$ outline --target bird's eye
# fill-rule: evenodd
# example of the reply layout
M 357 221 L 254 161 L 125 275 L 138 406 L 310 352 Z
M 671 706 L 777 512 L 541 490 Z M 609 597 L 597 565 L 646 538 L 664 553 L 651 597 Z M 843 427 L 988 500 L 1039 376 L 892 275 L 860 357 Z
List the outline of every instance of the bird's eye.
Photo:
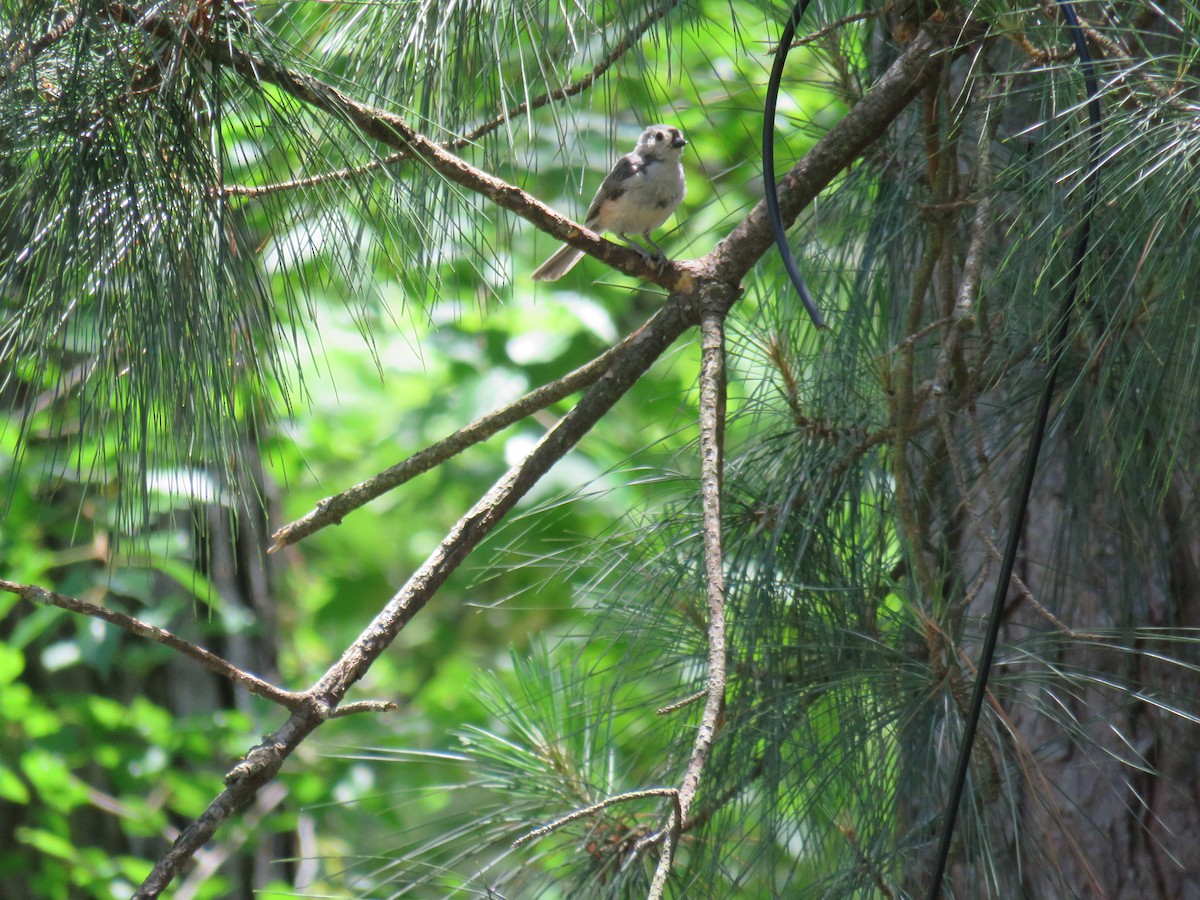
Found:
M 656 132 L 653 139 L 657 142 L 661 142 L 663 139 L 663 132 Z

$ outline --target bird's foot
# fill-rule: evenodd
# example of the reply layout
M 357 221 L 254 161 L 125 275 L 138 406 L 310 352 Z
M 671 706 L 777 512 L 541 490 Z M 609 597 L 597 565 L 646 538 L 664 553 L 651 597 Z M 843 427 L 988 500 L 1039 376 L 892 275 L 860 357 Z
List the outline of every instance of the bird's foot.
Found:
M 650 249 L 623 234 L 618 235 L 625 244 L 639 253 L 647 264 L 656 265 L 660 273 L 665 271 L 670 261 L 661 247 L 644 235 L 642 236 L 650 246 Z
M 650 258 L 662 264 L 668 263 L 668 258 L 664 250 L 646 235 L 642 236 L 650 248 Z

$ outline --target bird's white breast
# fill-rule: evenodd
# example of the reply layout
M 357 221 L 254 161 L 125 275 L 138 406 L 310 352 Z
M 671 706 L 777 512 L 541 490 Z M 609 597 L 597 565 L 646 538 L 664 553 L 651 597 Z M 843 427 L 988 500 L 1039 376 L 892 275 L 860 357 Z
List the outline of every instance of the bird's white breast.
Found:
M 676 161 L 655 160 L 648 163 L 630 179 L 630 183 L 622 195 L 602 208 L 600 226 L 608 231 L 620 234 L 640 234 L 657 228 L 662 225 L 682 201 L 685 191 L 685 181 L 681 165 Z

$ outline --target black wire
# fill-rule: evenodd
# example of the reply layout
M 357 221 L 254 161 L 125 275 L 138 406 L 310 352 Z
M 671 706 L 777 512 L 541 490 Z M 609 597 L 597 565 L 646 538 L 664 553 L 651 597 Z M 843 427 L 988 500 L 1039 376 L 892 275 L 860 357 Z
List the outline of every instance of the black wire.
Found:
M 935 869 L 930 885 L 929 898 L 935 900 L 939 897 L 956 821 L 995 651 L 1005 597 L 1012 573 L 1033 483 L 1036 467 L 1046 430 L 1049 411 L 1068 338 L 1070 318 L 1076 304 L 1077 290 L 1089 241 L 1093 213 L 1099 193 L 1101 118 L 1098 84 L 1093 63 L 1079 22 L 1068 0 L 1056 0 L 1071 30 L 1087 88 L 1089 158 L 1081 226 L 1074 249 L 1065 293 L 1052 349 L 1052 364 L 1041 395 L 1023 471 L 1019 497 L 1010 526 L 987 631 L 978 664 L 978 672 L 941 833 Z
M 797 0 L 780 38 L 769 79 L 764 109 L 763 141 L 762 158 L 766 206 L 774 237 L 786 270 L 799 295 L 814 325 L 818 328 L 825 328 L 825 322 L 799 270 L 789 245 L 779 209 L 776 179 L 774 171 L 774 132 L 776 108 L 783 68 L 796 28 L 811 0 Z

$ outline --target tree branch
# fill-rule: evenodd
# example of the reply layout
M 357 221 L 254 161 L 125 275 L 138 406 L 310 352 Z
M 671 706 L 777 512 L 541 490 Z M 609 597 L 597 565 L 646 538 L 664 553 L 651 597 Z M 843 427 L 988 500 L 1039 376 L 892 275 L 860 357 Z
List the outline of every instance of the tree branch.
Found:
M 580 819 L 585 818 L 613 805 L 651 797 L 667 796 L 673 798 L 677 797 L 678 791 L 673 788 L 653 788 L 633 791 L 613 796 L 588 806 L 573 811 L 555 820 L 526 833 L 512 842 L 512 847 L 516 848 L 533 840 L 543 837 L 564 826 Z
M 6 67 L 0 69 L 0 85 L 44 51 L 59 41 L 75 26 L 77 19 L 76 13 L 72 11 L 66 13 L 56 24 L 43 34 L 29 43 L 19 46 L 15 50 Z
M 880 137 L 903 108 L 937 75 L 959 37 L 967 38 L 979 29 L 967 29 L 966 24 L 945 22 L 933 29 L 920 31 L 899 57 L 851 110 L 779 181 L 779 207 L 784 226 L 789 228 L 800 213 L 847 164 L 837 160 L 852 161 Z M 707 258 L 712 268 L 731 281 L 740 280 L 772 245 L 774 240 L 764 201 L 760 202 L 714 249 Z
M 227 777 L 228 786 L 201 816 L 185 830 L 148 876 L 136 896 L 140 900 L 159 896 L 190 857 L 212 836 L 218 826 L 278 772 L 283 762 L 305 738 L 331 714 L 350 687 L 363 676 L 406 624 L 425 606 L 448 577 L 543 475 L 589 431 L 682 333 L 697 322 L 699 313 L 690 296 L 675 295 L 624 345 L 610 367 L 571 411 L 456 524 L 441 544 L 314 687 L 305 692 L 305 708 L 293 714 L 285 725 L 255 748 Z M 735 297 L 728 296 L 726 309 Z
M 183 830 L 133 895 L 133 900 L 151 900 L 160 896 L 174 878 L 214 834 L 219 827 L 239 809 L 253 799 L 258 790 L 273 779 L 287 757 L 325 718 L 315 709 L 307 708 L 293 713 L 282 727 L 252 749 L 246 760 L 234 768 L 226 777 L 226 787 L 209 805 L 203 813 Z
M 68 611 L 85 615 L 105 621 L 140 637 L 148 638 L 166 646 L 197 662 L 211 671 L 242 686 L 252 693 L 294 711 L 302 705 L 305 699 L 303 694 L 281 689 L 258 677 L 242 670 L 215 654 L 168 631 L 118 611 L 47 590 L 38 586 L 18 583 L 0 579 L 0 590 L 11 592 L 32 603 L 55 606 Z
M 678 0 L 671 0 L 658 8 L 652 10 L 629 30 L 621 40 L 588 72 L 568 85 L 545 92 L 531 100 L 520 103 L 458 138 L 438 144 L 445 150 L 452 151 L 463 149 L 517 117 L 556 101 L 578 95 L 588 88 L 614 65 L 656 23 L 678 4 Z M 253 198 L 273 193 L 353 178 L 413 158 L 412 150 L 403 149 L 385 157 L 356 166 L 285 182 L 252 187 L 236 185 L 223 188 L 225 195 Z
M 669 290 L 679 287 L 683 274 L 676 264 L 660 264 L 631 249 L 607 240 L 560 214 L 527 192 L 467 163 L 410 127 L 402 117 L 354 100 L 336 88 L 312 76 L 291 70 L 274 62 L 247 53 L 228 44 L 209 41 L 204 44 L 208 57 L 215 63 L 228 66 L 251 83 L 270 83 L 297 99 L 346 123 L 366 137 L 409 154 L 448 180 L 488 199 L 498 206 L 516 214 L 541 230 L 628 275 L 657 284 Z M 171 27 L 161 20 L 154 20 L 147 25 L 159 30 Z
M 793 49 L 810 44 L 848 25 L 863 21 L 868 21 L 890 13 L 895 7 L 895 2 L 889 2 L 881 7 L 847 15 L 827 24 L 815 31 L 794 39 L 789 45 L 789 49 Z
M 622 349 L 634 338 L 636 332 L 588 363 L 557 380 L 537 388 L 507 406 L 495 411 L 370 478 L 344 491 L 320 501 L 315 509 L 296 521 L 277 530 L 272 536 L 274 542 L 267 552 L 273 553 L 285 546 L 295 543 L 331 524 L 339 524 L 347 514 L 476 444 L 486 440 L 503 429 L 589 386 L 602 376 Z
M 705 578 L 708 613 L 708 660 L 705 703 L 690 759 L 679 791 L 677 807 L 670 813 L 665 841 L 648 894 L 648 900 L 661 900 L 672 868 L 677 837 L 686 825 L 713 742 L 721 725 L 725 706 L 727 653 L 726 645 L 725 590 L 723 565 L 721 508 L 726 400 L 726 380 L 724 318 L 726 310 L 718 297 L 710 296 L 704 299 L 701 316 L 700 433 L 702 520 Z

